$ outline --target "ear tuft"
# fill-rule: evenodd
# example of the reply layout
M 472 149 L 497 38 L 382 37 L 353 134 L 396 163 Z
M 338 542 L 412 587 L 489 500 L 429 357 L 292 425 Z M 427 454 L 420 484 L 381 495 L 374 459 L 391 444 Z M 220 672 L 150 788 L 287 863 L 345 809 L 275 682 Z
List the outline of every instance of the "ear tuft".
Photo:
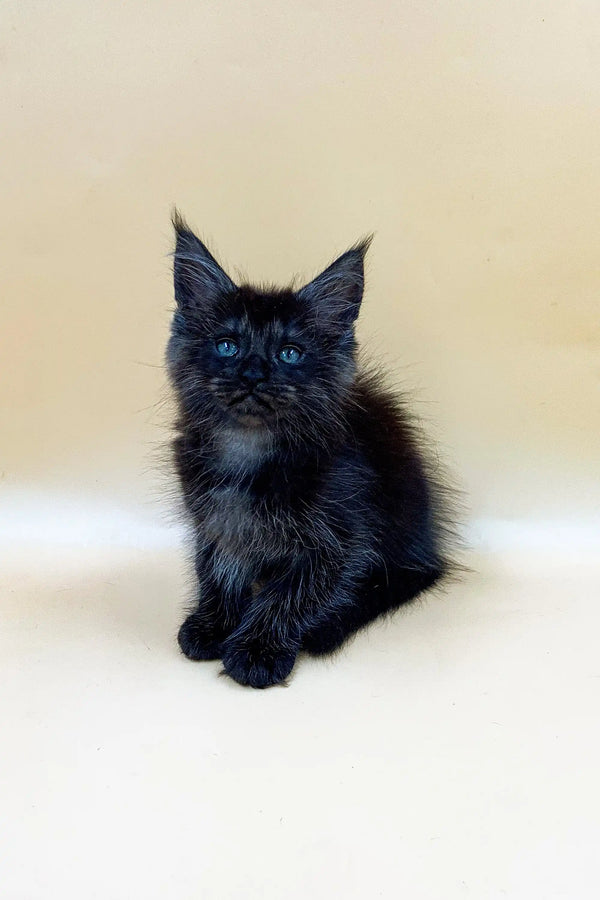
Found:
M 200 308 L 217 300 L 221 295 L 234 291 L 237 287 L 221 267 L 205 245 L 191 230 L 182 216 L 175 207 L 172 214 L 172 222 L 176 235 L 176 245 L 174 253 L 174 282 L 176 302 L 181 309 L 193 307 Z
M 344 330 L 351 326 L 358 316 L 364 289 L 364 258 L 374 236 L 369 235 L 359 241 L 337 259 L 317 277 L 298 292 L 298 298 L 312 308 L 316 314 L 320 324 Z
M 355 252 L 359 254 L 364 259 L 374 239 L 374 233 L 369 233 L 371 234 L 366 235 L 360 239 L 350 248 L 348 252 Z

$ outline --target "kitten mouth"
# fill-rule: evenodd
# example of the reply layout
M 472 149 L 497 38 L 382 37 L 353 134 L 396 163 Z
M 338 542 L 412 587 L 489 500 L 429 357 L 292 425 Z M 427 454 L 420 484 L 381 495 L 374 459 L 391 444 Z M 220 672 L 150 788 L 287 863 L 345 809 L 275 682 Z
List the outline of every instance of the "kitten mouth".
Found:
M 231 415 L 239 425 L 252 428 L 263 427 L 267 426 L 274 413 L 272 405 L 262 397 L 252 392 L 243 392 L 229 401 L 227 405 Z
M 258 407 L 271 412 L 273 411 L 272 406 L 266 399 L 255 393 L 251 392 L 244 392 L 244 393 L 233 398 L 228 404 L 229 408 L 244 407 L 244 410 L 251 411 L 255 410 Z

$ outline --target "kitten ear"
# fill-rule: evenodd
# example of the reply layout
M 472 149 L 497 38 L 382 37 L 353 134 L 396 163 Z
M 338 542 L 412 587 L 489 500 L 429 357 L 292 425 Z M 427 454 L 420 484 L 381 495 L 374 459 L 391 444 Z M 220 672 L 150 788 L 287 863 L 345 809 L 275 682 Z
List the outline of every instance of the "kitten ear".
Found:
M 312 308 L 321 324 L 328 323 L 336 327 L 348 328 L 357 318 L 362 300 L 364 285 L 364 258 L 372 240 L 372 234 L 360 241 L 342 255 L 312 281 L 298 292 L 298 298 Z
M 176 246 L 174 254 L 174 278 L 175 298 L 178 306 L 182 309 L 207 305 L 218 299 L 221 295 L 235 290 L 236 286 L 220 266 L 206 247 L 189 228 L 176 209 L 171 217 L 176 234 Z

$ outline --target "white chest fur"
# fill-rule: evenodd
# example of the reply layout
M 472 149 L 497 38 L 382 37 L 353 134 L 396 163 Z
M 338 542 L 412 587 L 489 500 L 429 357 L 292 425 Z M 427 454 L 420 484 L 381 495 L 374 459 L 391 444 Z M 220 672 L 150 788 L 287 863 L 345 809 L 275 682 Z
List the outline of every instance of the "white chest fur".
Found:
M 243 429 L 230 427 L 225 429 L 220 433 L 217 444 L 218 462 L 219 469 L 225 472 L 245 474 L 254 470 L 271 456 L 271 441 L 269 433 L 263 430 L 255 429 Z

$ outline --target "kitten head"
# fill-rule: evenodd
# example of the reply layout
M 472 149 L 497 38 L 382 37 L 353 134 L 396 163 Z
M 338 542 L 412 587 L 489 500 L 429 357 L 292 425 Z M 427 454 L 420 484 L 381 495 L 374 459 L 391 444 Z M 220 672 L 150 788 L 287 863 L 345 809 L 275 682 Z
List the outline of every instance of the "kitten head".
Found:
M 300 443 L 317 438 L 324 428 L 334 429 L 340 405 L 351 386 L 355 371 L 354 324 L 361 304 L 364 282 L 364 257 L 371 239 L 356 244 L 301 290 L 257 288 L 246 284 L 236 285 L 180 217 L 175 214 L 176 247 L 174 256 L 175 312 L 167 355 L 169 372 L 187 421 L 205 428 L 217 425 L 288 435 Z

